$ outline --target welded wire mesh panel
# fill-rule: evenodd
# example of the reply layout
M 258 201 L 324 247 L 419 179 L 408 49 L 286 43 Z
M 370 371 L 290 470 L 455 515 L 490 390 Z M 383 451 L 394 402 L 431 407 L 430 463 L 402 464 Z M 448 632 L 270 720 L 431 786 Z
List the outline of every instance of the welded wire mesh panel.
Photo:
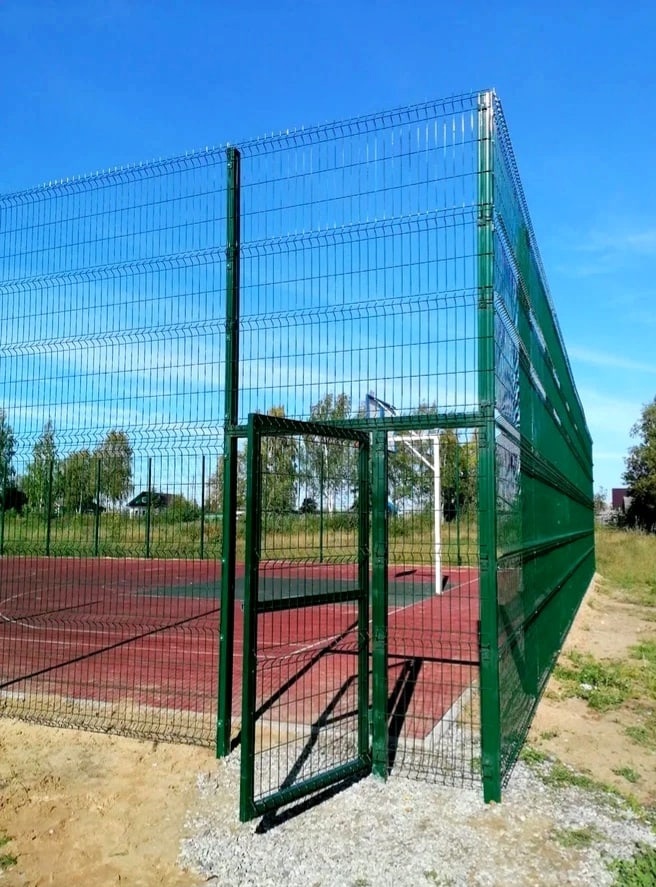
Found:
M 362 441 L 315 434 L 267 434 L 276 422 L 265 420 L 264 437 L 249 438 L 249 446 L 260 448 L 254 459 L 249 455 L 251 503 L 247 563 L 248 581 L 244 606 L 246 647 L 244 681 L 246 691 L 242 728 L 242 767 L 249 785 L 249 797 L 258 813 L 292 799 L 366 767 L 365 754 L 368 747 L 368 635 L 367 612 L 368 588 L 366 503 L 357 500 L 367 487 Z
M 370 390 L 405 414 L 427 404 L 442 412 L 472 411 L 477 405 L 476 366 L 476 261 L 477 157 L 476 96 L 466 96 L 318 128 L 303 130 L 242 144 L 242 283 L 240 353 L 240 421 L 250 413 L 282 405 L 287 416 L 308 419 L 321 399 L 345 397 L 354 416 Z
M 204 152 L 62 182 L 0 198 L 0 410 L 3 432 L 0 527 L 0 708 L 53 723 L 73 723 L 126 732 L 212 742 L 216 691 L 216 556 L 221 544 L 219 522 L 222 403 L 216 392 L 224 378 L 225 161 L 223 151 Z
M 408 430 L 390 435 L 393 449 L 388 456 L 390 502 L 388 522 L 389 558 L 388 581 L 389 666 L 388 670 L 390 769 L 407 775 L 456 785 L 480 780 L 478 643 L 479 575 L 477 524 L 477 439 L 475 429 L 435 429 Z
M 494 301 L 495 371 L 498 635 L 501 736 L 501 771 L 507 773 L 525 736 L 534 708 L 594 570 L 591 441 L 546 283 L 500 104 L 495 98 L 494 203 Z

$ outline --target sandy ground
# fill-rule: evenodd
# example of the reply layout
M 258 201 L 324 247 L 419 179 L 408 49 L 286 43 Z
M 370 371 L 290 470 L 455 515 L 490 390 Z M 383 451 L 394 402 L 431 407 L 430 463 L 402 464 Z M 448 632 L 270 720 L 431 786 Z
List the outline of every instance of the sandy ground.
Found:
M 582 699 L 560 699 L 558 682 L 552 677 L 538 709 L 529 736 L 529 743 L 599 781 L 609 785 L 649 806 L 656 806 L 656 753 L 633 742 L 625 734 L 625 728 L 638 722 L 628 706 L 601 714 L 590 709 Z M 563 649 L 563 654 L 572 649 L 590 653 L 598 659 L 624 659 L 628 649 L 646 639 L 656 637 L 656 624 L 653 620 L 653 611 L 608 597 L 601 582 L 590 590 L 584 600 Z M 636 783 L 629 783 L 614 771 L 625 767 L 633 769 L 640 777 Z
M 196 792 L 195 777 L 200 770 L 212 770 L 215 764 L 211 750 L 134 740 L 126 738 L 34 725 L 11 719 L 0 719 L 0 830 L 14 839 L 1 850 L 18 856 L 18 864 L 0 875 L 0 885 L 44 885 L 100 887 L 119 884 L 134 887 L 161 885 L 184 887 L 201 883 L 198 878 L 179 869 L 176 862 L 187 810 L 194 805 Z
M 0 852 L 18 856 L 18 863 L 0 874 L 0 885 L 45 885 L 99 887 L 110 885 L 185 887 L 202 883 L 196 875 L 181 870 L 176 862 L 188 815 L 198 804 L 196 777 L 199 772 L 213 773 L 217 766 L 211 750 L 138 741 L 126 738 L 35 725 L 7 718 L 0 720 L 0 831 L 13 839 Z M 540 705 L 529 742 L 552 753 L 565 762 L 648 803 L 656 803 L 656 762 L 654 754 L 631 743 L 623 731 L 631 716 L 616 712 L 597 716 L 579 700 L 556 700 L 558 686 L 553 681 Z M 642 637 L 656 634 L 656 626 L 640 608 L 611 599 L 597 588 L 587 595 L 566 645 L 604 657 L 620 657 Z M 638 782 L 630 786 L 612 771 L 629 766 L 641 775 Z

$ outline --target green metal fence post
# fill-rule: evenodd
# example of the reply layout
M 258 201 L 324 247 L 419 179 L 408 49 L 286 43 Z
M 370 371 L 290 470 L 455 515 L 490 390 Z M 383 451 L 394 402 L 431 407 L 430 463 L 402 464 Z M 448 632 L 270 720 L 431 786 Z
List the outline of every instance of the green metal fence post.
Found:
M 96 475 L 95 498 L 96 507 L 95 508 L 94 531 L 94 556 L 99 556 L 99 539 L 100 517 L 100 503 L 101 473 L 101 460 L 98 458 L 96 466 Z
M 146 559 L 150 557 L 151 545 L 151 541 L 150 537 L 151 531 L 151 511 L 152 489 L 152 458 L 148 456 L 147 483 L 147 494 L 146 517 L 146 527 L 145 550 Z
M 358 624 L 359 657 L 358 670 L 358 695 L 359 717 L 358 731 L 359 743 L 359 755 L 361 760 L 371 761 L 369 710 L 369 606 L 370 512 L 370 449 L 368 438 L 366 443 L 359 443 L 358 466 L 358 557 L 359 579 Z
M 52 458 L 49 462 L 48 471 L 48 478 L 46 494 L 46 533 L 45 552 L 46 556 L 50 556 L 51 541 L 52 497 L 52 493 L 54 469 L 54 461 Z
M 201 495 L 200 518 L 200 549 L 199 554 L 201 561 L 204 557 L 204 541 L 205 519 L 205 457 L 204 454 L 201 458 Z
M 324 553 L 324 482 L 325 462 L 324 445 L 322 445 L 320 469 L 319 507 L 319 559 L 320 563 L 323 563 Z
M 479 95 L 478 106 L 478 384 L 480 409 L 485 421 L 478 438 L 479 492 L 480 619 L 481 750 L 484 796 L 486 801 L 499 801 L 501 797 L 501 745 L 496 543 L 495 363 L 494 316 L 494 256 L 493 205 L 494 196 L 493 143 L 493 94 L 488 92 Z
M 260 549 L 262 544 L 261 459 L 261 437 L 256 432 L 257 416 L 250 414 L 248 425 L 247 482 L 249 505 L 246 526 L 246 560 L 244 598 L 244 638 L 242 692 L 241 754 L 240 791 L 240 818 L 243 823 L 255 815 L 253 801 L 254 785 L 255 735 L 255 709 L 253 704 L 256 693 L 257 653 L 257 611 Z
M 388 586 L 387 563 L 388 559 L 387 470 L 387 431 L 374 431 L 372 453 L 372 652 L 372 769 L 374 774 L 387 779 L 389 762 L 388 709 Z
M 238 439 L 233 430 L 238 422 L 240 271 L 240 154 L 236 148 L 227 148 L 227 220 L 226 275 L 226 357 L 224 435 L 224 476 L 222 530 L 222 552 L 218 708 L 216 739 L 216 753 L 219 758 L 229 754 L 231 746 L 234 628 L 237 484 L 238 466 Z

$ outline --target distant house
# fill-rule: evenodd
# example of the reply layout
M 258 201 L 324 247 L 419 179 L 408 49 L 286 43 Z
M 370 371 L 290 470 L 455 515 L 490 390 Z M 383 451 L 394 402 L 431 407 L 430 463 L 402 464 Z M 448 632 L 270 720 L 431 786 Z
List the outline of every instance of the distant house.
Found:
M 162 493 L 154 491 L 151 492 L 143 491 L 128 502 L 126 506 L 131 517 L 138 517 L 145 516 L 148 510 L 150 501 L 150 508 L 151 514 L 154 512 L 160 512 L 167 508 L 172 498 L 171 494 Z
M 614 512 L 618 512 L 624 514 L 628 512 L 633 498 L 629 496 L 627 488 L 612 488 L 611 507 Z

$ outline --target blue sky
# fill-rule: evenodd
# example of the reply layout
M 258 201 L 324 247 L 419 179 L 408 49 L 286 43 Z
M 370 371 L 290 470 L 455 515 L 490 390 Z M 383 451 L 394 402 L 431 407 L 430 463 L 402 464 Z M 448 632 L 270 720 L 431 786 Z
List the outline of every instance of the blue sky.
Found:
M 632 4 L 355 2 L 170 2 L 3 0 L 0 4 L 0 192 L 8 192 L 53 179 L 301 125 L 307 125 L 492 86 L 502 99 L 552 294 L 595 445 L 595 486 L 619 486 L 631 428 L 644 404 L 656 396 L 656 285 L 652 268 L 656 254 L 656 175 L 653 170 L 656 118 L 653 107 L 656 78 L 656 6 L 641 0 Z

